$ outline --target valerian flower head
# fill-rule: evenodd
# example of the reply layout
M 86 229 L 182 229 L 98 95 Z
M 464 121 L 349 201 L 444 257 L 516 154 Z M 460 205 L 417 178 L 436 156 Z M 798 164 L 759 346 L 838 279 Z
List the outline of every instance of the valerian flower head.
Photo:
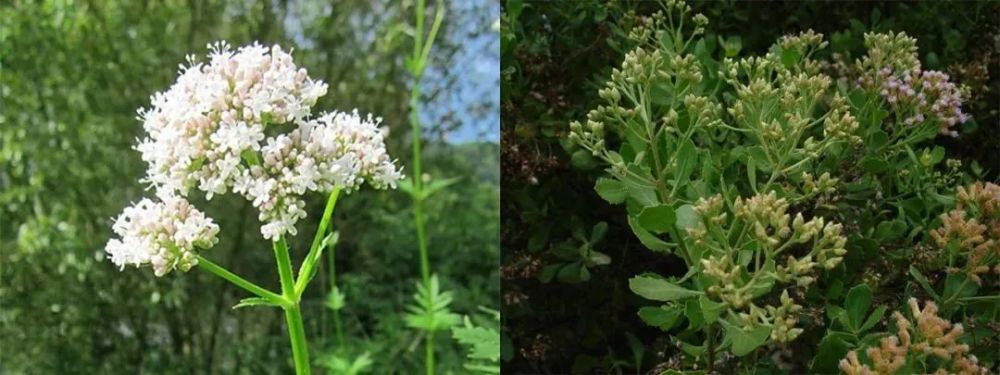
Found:
M 709 20 L 705 15 L 701 13 L 697 13 L 692 18 L 692 19 L 696 27 L 693 31 L 692 35 L 699 35 L 703 34 L 705 30 L 705 26 L 709 25 Z
M 959 187 L 956 196 L 959 208 L 971 207 L 976 209 L 984 216 L 1000 216 L 1000 185 L 988 182 L 977 182 L 965 187 Z
M 752 235 L 763 243 L 772 247 L 777 245 L 791 234 L 789 223 L 790 217 L 787 211 L 789 205 L 786 199 L 782 198 L 778 199 L 774 192 L 762 195 L 757 195 L 748 199 L 738 198 L 734 204 L 734 211 L 737 217 L 752 225 Z
M 894 71 L 905 71 L 919 68 L 920 64 L 917 58 L 917 51 L 916 40 L 903 32 L 891 33 L 865 33 L 864 42 L 869 54 L 857 63 L 863 70 L 876 71 L 887 69 Z
M 802 310 L 802 306 L 795 304 L 790 297 L 786 289 L 780 297 L 781 305 L 776 307 L 772 306 L 766 306 L 769 315 L 773 316 L 773 328 L 771 332 L 771 338 L 776 341 L 786 343 L 792 341 L 800 335 L 804 330 L 796 327 L 798 320 L 795 314 Z
M 910 316 L 917 321 L 915 325 L 898 311 L 893 313 L 893 317 L 896 322 L 897 334 L 883 338 L 878 347 L 870 347 L 866 351 L 873 367 L 861 362 L 855 350 L 850 352 L 840 361 L 839 368 L 847 374 L 894 374 L 906 364 L 908 355 L 937 357 L 940 364 L 937 373 L 970 374 L 988 374 L 988 369 L 978 365 L 978 359 L 969 353 L 970 347 L 966 344 L 959 344 L 958 339 L 965 332 L 961 324 L 953 324 L 937 315 L 938 308 L 934 302 L 927 301 L 922 310 L 915 298 L 909 298 Z
M 965 273 L 968 278 L 978 284 L 982 285 L 982 276 L 991 272 L 1000 274 L 1000 209 L 1000 185 L 978 182 L 966 187 L 959 187 L 956 197 L 957 207 L 953 210 L 940 216 L 943 225 L 929 233 L 939 248 L 952 254 L 959 255 L 965 259 L 963 268 L 957 263 L 947 271 L 954 273 Z
M 814 32 L 811 28 L 796 35 L 787 35 L 780 37 L 777 43 L 783 50 L 795 50 L 800 52 L 803 56 L 810 51 L 814 49 L 818 49 L 826 47 L 827 43 L 822 39 L 824 38 L 823 34 Z
M 817 181 L 812 175 L 807 172 L 803 172 L 801 177 L 803 181 L 803 192 L 806 194 L 830 194 L 835 192 L 837 184 L 840 180 L 837 178 L 833 178 L 828 172 L 824 172 Z
M 938 125 L 940 134 L 954 136 L 958 133 L 951 129 L 956 125 L 968 121 L 971 117 L 962 111 L 963 98 L 959 88 L 953 83 L 949 81 L 949 75 L 936 71 L 922 71 L 917 68 L 901 72 L 896 72 L 886 69 L 879 72 L 881 86 L 877 88 L 880 94 L 890 106 L 905 117 L 903 121 L 906 126 L 918 126 L 926 121 L 936 121 Z
M 242 194 L 258 208 L 264 237 L 272 240 L 286 233 L 296 234 L 295 223 L 306 215 L 302 195 L 309 191 L 325 193 L 337 188 L 353 191 L 366 182 L 377 188 L 394 187 L 401 175 L 385 150 L 383 130 L 379 128 L 380 119 L 353 113 L 333 112 L 316 119 L 308 118 L 317 99 L 326 93 L 326 83 L 309 78 L 306 71 L 293 64 L 291 55 L 277 46 L 268 48 L 255 44 L 232 50 L 224 41 L 209 46 L 212 50 L 207 64 L 195 63 L 192 56 L 175 84 L 168 91 L 153 95 L 151 108 L 139 111 L 147 135 L 137 147 L 149 167 L 145 180 L 162 192 L 187 196 L 192 186 L 204 191 L 209 200 L 215 195 L 231 192 Z M 264 133 L 268 127 L 278 127 L 284 132 L 273 132 Z
M 305 118 L 318 98 L 326 93 L 327 84 L 309 78 L 305 70 L 297 67 L 289 54 L 277 46 L 269 48 L 254 44 L 233 51 L 225 41 L 209 45 L 212 50 L 208 64 L 196 63 L 193 56 L 188 57 L 189 66 L 182 66 L 177 82 L 166 91 L 152 95 L 152 107 L 139 110 L 139 116 L 147 135 L 137 147 L 149 167 L 146 180 L 159 188 L 185 194 L 196 184 L 209 195 L 223 193 L 239 174 L 238 167 L 242 152 L 258 151 L 264 138 L 264 128 L 269 124 L 289 123 Z
M 859 126 L 859 122 L 851 113 L 848 106 L 842 96 L 838 93 L 833 97 L 831 109 L 824 121 L 824 137 L 832 139 L 847 141 L 853 144 L 861 144 L 861 138 L 855 134 Z
M 162 197 L 162 202 L 144 199 L 126 209 L 115 219 L 113 230 L 121 238 L 112 238 L 107 244 L 105 250 L 111 257 L 112 262 L 123 269 L 127 265 L 141 266 L 147 264 L 151 265 L 156 276 L 162 276 L 175 269 L 186 271 L 197 263 L 195 248 L 208 249 L 218 242 L 217 235 L 220 229 L 212 220 L 196 209 L 183 198 L 167 195 Z
M 233 190 L 244 195 L 260 212 L 260 220 L 266 223 L 261 229 L 265 238 L 272 239 L 287 233 L 296 234 L 295 223 L 306 216 L 302 195 L 308 191 L 326 192 L 338 187 L 349 191 L 357 189 L 364 181 L 377 188 L 395 187 L 401 175 L 386 152 L 383 130 L 378 127 L 379 120 L 370 116 L 363 118 L 356 111 L 352 113 L 337 112 L 325 114 L 315 120 L 300 122 L 297 128 L 287 135 L 283 134 L 269 139 L 267 144 L 261 148 L 263 157 L 260 165 L 254 165 L 243 171 L 243 175 L 234 186 Z

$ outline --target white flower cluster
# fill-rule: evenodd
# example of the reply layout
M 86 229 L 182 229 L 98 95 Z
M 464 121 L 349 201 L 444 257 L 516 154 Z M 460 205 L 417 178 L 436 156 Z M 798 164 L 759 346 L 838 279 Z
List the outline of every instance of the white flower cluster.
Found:
M 326 94 L 327 84 L 308 77 L 307 72 L 294 64 L 291 55 L 277 46 L 269 48 L 255 44 L 233 50 L 224 41 L 210 45 L 209 63 L 196 63 L 194 56 L 188 56 L 188 66 L 182 66 L 177 82 L 166 91 L 152 96 L 152 108 L 139 110 L 139 117 L 147 134 L 136 148 L 148 164 L 147 176 L 142 180 L 151 184 L 165 201 L 158 203 L 145 199 L 137 205 L 126 209 L 115 225 L 115 230 L 123 240 L 112 239 L 105 248 L 117 265 L 151 263 L 159 276 L 175 268 L 186 270 L 196 262 L 191 246 L 210 247 L 219 228 L 184 200 L 193 187 L 206 193 L 207 198 L 231 192 L 243 195 L 259 210 L 263 237 L 273 240 L 287 233 L 296 234 L 295 223 L 306 216 L 302 195 L 309 191 L 328 192 L 336 188 L 353 191 L 366 182 L 376 188 L 394 187 L 402 175 L 386 152 L 383 130 L 379 126 L 381 119 L 352 113 L 333 112 L 311 120 L 311 110 L 318 98 Z M 184 223 L 183 237 L 172 238 L 179 223 Z M 184 221 L 189 213 L 200 220 Z
M 113 230 L 121 239 L 113 238 L 107 243 L 106 250 L 110 255 L 112 262 L 122 269 L 127 265 L 140 266 L 149 263 L 152 267 L 156 275 L 161 276 L 175 269 L 186 271 L 198 263 L 194 251 L 194 247 L 209 248 L 218 242 L 217 235 L 220 227 L 184 199 L 174 196 L 164 196 L 162 202 L 155 202 L 149 199 L 144 199 L 132 206 L 126 208 L 113 224 Z
M 337 112 L 324 114 L 317 119 L 301 122 L 291 133 L 269 138 L 261 150 L 263 157 L 261 164 L 251 166 L 240 175 L 233 186 L 233 191 L 244 195 L 260 212 L 259 219 L 266 224 L 260 229 L 265 238 L 272 239 L 285 233 L 296 234 L 295 223 L 306 216 L 301 195 L 308 191 L 328 192 L 337 186 L 350 192 L 366 181 L 376 188 L 395 187 L 397 181 L 402 177 L 386 152 L 383 140 L 384 134 L 378 126 L 380 119 L 371 117 L 363 118 L 356 112 L 350 113 Z
M 239 175 L 239 167 L 243 154 L 258 151 L 265 137 L 264 130 L 268 125 L 289 123 L 306 118 L 318 98 L 326 93 L 327 84 L 309 79 L 305 70 L 295 66 L 290 55 L 277 46 L 267 48 L 255 44 L 232 51 L 224 41 L 211 45 L 210 64 L 194 63 L 194 56 L 188 56 L 189 67 L 182 66 L 178 81 L 168 90 L 152 96 L 152 108 L 139 110 L 140 118 L 148 135 L 137 147 L 149 167 L 147 180 L 163 190 L 176 191 L 185 196 L 194 183 L 209 196 L 224 193 Z
M 189 57 L 190 67 L 183 68 L 177 83 L 167 91 L 153 96 L 153 108 L 139 111 L 148 135 L 137 148 L 149 164 L 147 180 L 161 191 L 175 192 L 185 197 L 194 185 L 211 199 L 213 195 L 231 192 L 242 194 L 259 209 L 263 237 L 273 239 L 286 233 L 295 234 L 295 223 L 306 215 L 301 195 L 308 191 L 328 192 L 337 186 L 351 191 L 366 181 L 376 188 L 393 187 L 402 176 L 386 153 L 379 119 L 351 113 L 334 112 L 310 120 L 311 108 L 319 97 L 326 94 L 327 84 L 309 78 L 305 70 L 297 67 L 289 54 L 277 46 L 266 48 L 256 44 L 233 51 L 223 42 L 212 45 L 209 64 L 197 64 Z M 265 128 L 290 124 L 291 132 L 268 137 Z

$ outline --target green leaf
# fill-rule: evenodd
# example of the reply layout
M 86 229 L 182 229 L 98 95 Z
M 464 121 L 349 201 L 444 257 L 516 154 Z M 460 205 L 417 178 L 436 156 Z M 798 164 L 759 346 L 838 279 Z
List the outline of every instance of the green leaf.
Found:
M 671 244 L 662 240 L 642 227 L 638 222 L 638 220 L 632 216 L 628 216 L 628 223 L 633 232 L 643 245 L 649 249 L 655 251 L 667 251 L 671 249 Z
M 881 241 L 891 241 L 899 239 L 905 235 L 906 225 L 902 220 L 898 220 L 886 221 L 879 224 L 876 230 L 875 237 Z
M 699 214 L 695 211 L 693 206 L 688 203 L 677 208 L 676 212 L 675 212 L 677 228 L 684 232 L 688 229 L 696 227 L 701 221 Z
M 474 326 L 467 316 L 464 321 L 464 326 L 456 327 L 452 329 L 452 335 L 454 339 L 468 348 L 469 350 L 467 357 L 470 359 L 479 359 L 494 362 L 498 362 L 500 357 L 500 335 L 497 330 Z
M 827 305 L 826 308 L 826 314 L 830 320 L 839 323 L 842 328 L 846 330 L 853 330 L 851 329 L 847 311 L 843 308 L 839 306 Z
M 370 357 L 369 353 L 365 352 L 352 361 L 335 354 L 326 357 L 323 364 L 327 369 L 329 374 L 340 375 L 357 375 L 366 371 L 374 362 Z
M 602 240 L 607 232 L 608 226 L 607 222 L 602 221 L 594 225 L 592 229 L 590 237 L 588 242 L 591 244 L 595 244 Z
M 868 126 L 874 128 L 883 126 L 882 125 L 883 120 L 889 115 L 889 112 L 885 110 L 880 108 L 875 108 L 877 109 L 872 110 L 870 114 Z
M 701 295 L 704 293 L 700 291 L 689 290 L 663 279 L 647 276 L 638 276 L 630 279 L 629 284 L 630 289 L 635 293 L 647 299 L 659 301 L 670 301 L 681 300 Z
M 725 56 L 731 58 L 737 56 L 742 48 L 742 41 L 740 36 L 732 36 L 728 37 L 724 42 L 720 35 L 719 40 L 721 45 L 725 52 Z
M 671 308 L 665 305 L 658 307 L 649 307 L 649 306 L 640 308 L 638 314 L 643 321 L 648 325 L 660 328 L 662 330 L 666 331 L 673 327 L 677 322 L 683 311 L 679 308 Z
M 859 331 L 863 324 L 866 314 L 871 303 L 871 297 L 872 293 L 870 287 L 865 284 L 861 284 L 854 287 L 849 291 L 845 301 L 845 308 L 847 312 L 848 321 L 850 322 L 850 329 L 855 332 Z
M 674 208 L 670 205 L 662 204 L 660 205 L 645 207 L 640 213 L 637 218 L 639 224 L 644 228 L 650 231 L 658 233 L 663 233 L 672 230 L 676 222 L 676 217 Z
M 701 310 L 700 304 L 697 299 L 689 299 L 685 302 L 684 311 L 684 315 L 688 321 L 688 328 L 685 330 L 689 332 L 701 329 L 705 325 L 704 315 Z
M 882 147 L 887 144 L 889 140 L 887 134 L 881 130 L 877 130 L 871 134 L 871 139 L 867 145 L 872 149 L 878 149 Z
M 694 170 L 698 160 L 697 150 L 695 148 L 694 144 L 689 140 L 685 140 L 680 146 L 677 151 L 677 158 L 676 167 L 674 175 L 675 179 L 673 184 L 678 185 L 686 185 L 690 176 Z
M 781 51 L 780 57 L 783 64 L 786 68 L 790 68 L 794 66 L 798 63 L 802 56 L 797 49 L 786 49 Z
M 945 156 L 945 149 L 940 146 L 936 146 L 931 150 L 930 164 L 931 166 L 935 165 L 943 160 Z
M 415 199 L 417 198 L 415 187 L 414 187 L 412 178 L 407 178 L 397 182 L 397 190 L 404 192 Z
M 977 284 L 971 282 L 965 274 L 950 274 L 945 279 L 945 286 L 942 295 L 944 301 L 949 301 L 958 298 L 970 297 L 975 295 L 978 288 Z M 947 308 L 947 306 L 943 306 L 943 308 Z
M 429 280 L 429 286 L 417 281 L 417 293 L 413 294 L 414 304 L 407 306 L 407 313 L 404 317 L 407 326 L 431 332 L 450 328 L 460 322 L 460 316 L 451 312 L 449 306 L 453 299 L 452 292 L 442 292 L 436 275 Z
M 864 170 L 869 173 L 875 174 L 880 173 L 890 168 L 887 161 L 874 157 L 867 157 L 861 161 L 861 165 Z
M 551 281 L 555 277 L 559 270 L 565 263 L 558 263 L 556 264 L 552 264 L 545 266 L 539 274 L 538 279 L 543 283 L 547 283 Z
M 278 305 L 272 303 L 265 298 L 257 297 L 251 297 L 243 299 L 237 304 L 232 307 L 232 309 L 235 309 L 247 307 L 267 306 L 274 307 L 278 307 Z
M 842 279 L 834 279 L 829 285 L 825 294 L 826 299 L 830 300 L 833 299 L 839 299 L 843 292 L 844 286 Z
M 657 195 L 656 188 L 640 178 L 631 174 L 633 173 L 637 175 L 644 176 L 652 180 L 652 176 L 647 168 L 636 166 L 634 165 L 629 167 L 631 173 L 625 176 L 621 181 L 627 190 L 628 196 L 633 199 L 643 207 L 655 205 L 659 203 Z
M 592 169 L 596 167 L 598 163 L 597 159 L 593 156 L 591 152 L 581 149 L 574 152 L 571 156 L 571 163 L 573 166 L 582 170 L 588 170 Z
M 918 269 L 911 265 L 909 269 L 910 274 L 927 293 L 937 301 L 940 301 L 940 297 L 934 290 L 930 285 L 929 281 L 922 275 Z
M 752 352 L 765 343 L 771 332 L 771 328 L 767 326 L 759 326 L 750 330 L 744 330 L 732 322 L 725 320 L 718 321 L 724 326 L 727 336 L 732 343 L 732 353 L 737 356 L 743 356 Z
M 848 333 L 833 331 L 829 331 L 820 342 L 818 348 L 810 366 L 809 373 L 816 374 L 831 374 L 840 373 L 838 366 L 839 361 L 846 356 L 851 349 L 855 347 L 853 335 Z
M 610 256 L 599 251 L 594 250 L 590 250 L 587 258 L 588 266 L 601 266 L 605 265 L 610 264 L 612 260 Z
M 599 178 L 595 185 L 595 189 L 599 196 L 610 203 L 615 204 L 623 203 L 627 196 L 628 196 L 626 186 L 620 181 L 608 178 Z
M 462 179 L 459 177 L 452 177 L 454 178 L 435 179 L 430 182 L 423 187 L 423 194 L 422 198 L 426 198 L 443 189 L 456 183 Z
M 302 270 L 311 269 L 310 273 L 307 277 L 305 284 L 307 285 L 315 276 L 319 267 L 314 266 L 319 259 L 323 252 L 328 246 L 331 247 L 335 246 L 339 239 L 339 233 L 337 230 L 326 235 L 319 245 L 313 257 L 307 257 L 304 261 L 302 266 L 300 266 L 300 273 L 299 277 L 303 277 L 301 274 Z
M 325 305 L 332 310 L 337 311 L 342 309 L 345 305 L 345 300 L 346 296 L 341 292 L 337 286 L 333 286 L 329 296 Z
M 687 354 L 694 357 L 699 358 L 704 355 L 706 349 L 705 345 L 693 345 L 686 342 L 681 341 L 681 349 Z
M 772 167 L 771 162 L 764 148 L 760 146 L 754 146 L 747 149 L 747 153 L 748 169 L 749 167 L 749 159 L 754 161 L 753 165 L 762 171 L 767 172 L 771 171 Z
M 726 310 L 726 305 L 723 303 L 713 301 L 704 295 L 700 295 L 699 298 L 699 304 L 706 323 L 710 324 L 716 322 L 721 314 Z
M 880 321 L 887 309 L 887 306 L 881 305 L 876 308 L 860 328 L 858 332 L 863 332 L 868 330 L 872 328 Z
M 577 261 L 570 263 L 560 269 L 557 275 L 557 279 L 561 282 L 569 284 L 575 284 L 584 281 L 581 277 L 582 273 L 581 268 L 584 268 L 580 262 Z

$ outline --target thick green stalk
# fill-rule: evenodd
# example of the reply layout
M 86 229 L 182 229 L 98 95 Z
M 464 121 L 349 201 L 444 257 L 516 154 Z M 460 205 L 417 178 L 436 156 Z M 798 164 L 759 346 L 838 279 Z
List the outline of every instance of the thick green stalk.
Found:
M 299 375 L 307 375 L 311 373 L 308 350 L 303 321 L 299 304 L 299 297 L 295 291 L 295 283 L 287 244 L 283 238 L 274 241 L 274 250 L 277 263 L 283 296 L 291 302 L 289 306 L 284 307 L 296 372 Z

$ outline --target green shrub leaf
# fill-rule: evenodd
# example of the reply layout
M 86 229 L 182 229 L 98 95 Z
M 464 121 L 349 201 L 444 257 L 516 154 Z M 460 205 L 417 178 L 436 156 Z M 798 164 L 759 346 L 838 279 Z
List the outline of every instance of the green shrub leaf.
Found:
M 662 233 L 670 231 L 674 226 L 676 222 L 676 215 L 673 207 L 662 203 L 661 205 L 646 207 L 641 211 L 637 218 L 640 225 L 647 230 L 658 233 Z
M 690 290 L 663 279 L 647 276 L 638 276 L 630 279 L 629 283 L 630 289 L 635 293 L 647 299 L 659 301 L 674 301 L 698 296 L 704 293 L 700 291 Z

